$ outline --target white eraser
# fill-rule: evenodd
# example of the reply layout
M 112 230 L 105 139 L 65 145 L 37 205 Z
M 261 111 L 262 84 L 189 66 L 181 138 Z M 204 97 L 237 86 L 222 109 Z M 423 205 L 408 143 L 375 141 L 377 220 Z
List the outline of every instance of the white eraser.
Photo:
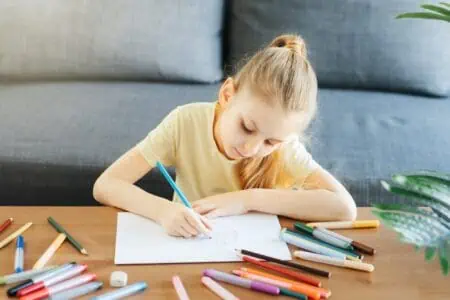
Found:
M 120 271 L 115 271 L 111 273 L 110 280 L 110 286 L 113 287 L 123 287 L 127 285 L 127 281 L 128 277 L 127 273 Z

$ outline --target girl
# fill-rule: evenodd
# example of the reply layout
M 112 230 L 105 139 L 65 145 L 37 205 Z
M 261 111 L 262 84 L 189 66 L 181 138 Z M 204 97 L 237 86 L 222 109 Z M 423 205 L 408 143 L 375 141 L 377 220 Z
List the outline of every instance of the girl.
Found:
M 278 36 L 268 47 L 255 54 L 235 76 L 227 79 L 220 87 L 217 103 L 195 103 L 177 107 L 135 147 L 131 149 L 110 166 L 98 179 L 94 186 L 94 198 L 99 202 L 136 213 L 160 223 L 170 235 L 192 237 L 211 229 L 208 219 L 223 216 L 242 214 L 252 211 L 257 211 L 311 221 L 342 220 L 353 220 L 356 216 L 356 206 L 351 196 L 337 180 L 314 161 L 301 142 L 302 135 L 316 113 L 317 83 L 315 73 L 307 58 L 304 41 L 298 36 L 292 35 Z M 194 209 L 201 217 L 192 216 L 192 211 L 183 206 L 175 194 L 172 202 L 146 192 L 133 184 L 155 167 L 157 161 L 170 166 L 175 166 L 177 171 L 176 182 L 192 203 Z

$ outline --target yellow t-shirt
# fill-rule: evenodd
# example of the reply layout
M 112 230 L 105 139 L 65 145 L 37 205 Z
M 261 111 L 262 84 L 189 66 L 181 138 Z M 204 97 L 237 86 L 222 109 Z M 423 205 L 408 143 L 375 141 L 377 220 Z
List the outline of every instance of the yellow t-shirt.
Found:
M 215 103 L 193 103 L 178 107 L 168 114 L 160 124 L 153 130 L 138 144 L 138 148 L 152 168 L 158 161 L 167 166 L 174 166 L 177 172 L 176 183 L 191 202 L 216 194 L 241 190 L 239 180 L 234 169 L 237 162 L 227 159 L 217 148 L 213 135 L 213 125 L 215 109 Z M 296 182 L 301 183 L 317 166 L 311 156 L 297 138 L 282 145 L 287 165 L 296 177 Z M 175 192 L 172 200 L 181 202 Z

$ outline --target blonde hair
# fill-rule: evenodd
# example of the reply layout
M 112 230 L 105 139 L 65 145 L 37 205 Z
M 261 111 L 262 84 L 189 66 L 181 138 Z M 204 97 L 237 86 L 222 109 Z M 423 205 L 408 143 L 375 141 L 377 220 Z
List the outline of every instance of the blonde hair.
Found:
M 245 86 L 250 88 L 252 92 L 260 93 L 266 101 L 275 99 L 286 112 L 304 112 L 306 125 L 311 122 L 315 115 L 317 108 L 317 81 L 315 73 L 307 57 L 307 52 L 304 40 L 299 35 L 282 35 L 277 37 L 265 48 L 257 52 L 243 67 L 239 72 L 232 77 L 236 91 Z M 294 179 L 285 166 L 282 150 L 278 149 L 267 156 L 242 159 L 236 166 L 242 189 L 261 188 L 289 187 L 294 183 Z

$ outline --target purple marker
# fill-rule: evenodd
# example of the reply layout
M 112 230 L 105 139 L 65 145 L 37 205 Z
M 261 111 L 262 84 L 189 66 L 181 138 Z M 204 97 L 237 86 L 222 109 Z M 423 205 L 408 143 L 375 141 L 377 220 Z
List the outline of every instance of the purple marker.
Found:
M 234 275 L 229 274 L 212 269 L 207 269 L 202 273 L 206 276 L 216 280 L 239 286 L 261 292 L 273 295 L 280 295 L 280 289 L 272 285 L 261 282 L 239 277 Z

